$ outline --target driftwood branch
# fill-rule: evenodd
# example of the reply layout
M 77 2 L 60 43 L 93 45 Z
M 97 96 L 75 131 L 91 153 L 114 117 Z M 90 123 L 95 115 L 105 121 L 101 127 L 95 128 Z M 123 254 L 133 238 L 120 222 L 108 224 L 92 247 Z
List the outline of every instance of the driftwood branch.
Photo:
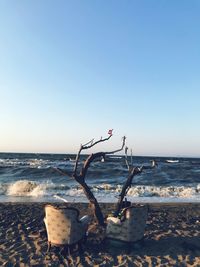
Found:
M 59 173 L 64 176 L 70 176 L 68 177 L 72 178 L 72 173 L 65 171 L 57 167 L 52 168 Z
M 91 148 L 99 143 L 104 142 L 108 140 L 112 137 L 112 130 L 110 135 L 106 138 L 101 138 L 95 142 L 94 143 L 94 139 L 83 145 L 81 145 L 76 158 L 73 174 L 73 178 L 81 185 L 86 196 L 90 203 L 94 213 L 95 217 L 100 225 L 105 226 L 103 215 L 100 207 L 98 202 L 94 196 L 94 195 L 88 185 L 86 184 L 85 179 L 88 169 L 93 161 L 98 158 L 105 157 L 106 154 L 114 154 L 124 149 L 126 137 L 123 137 L 122 141 L 122 145 L 121 148 L 113 151 L 107 152 L 99 152 L 90 154 L 85 161 L 81 169 L 78 174 L 78 165 L 80 157 L 82 150 L 90 149 Z
M 114 216 L 116 217 L 118 216 L 121 209 L 122 208 L 123 200 L 132 184 L 133 177 L 136 175 L 141 173 L 142 172 L 142 168 L 134 167 L 136 168 L 133 168 L 129 169 L 129 174 L 126 181 L 123 186 L 121 192 L 119 196 L 119 199 L 117 203 L 115 213 L 114 211 Z
M 125 146 L 126 138 L 124 135 L 122 138 L 122 144 L 121 148 L 118 149 L 113 151 L 108 152 L 104 152 L 105 155 L 114 154 L 123 150 L 124 146 Z
M 107 136 L 109 137 L 103 139 L 101 138 L 95 142 L 93 144 L 94 139 L 91 140 L 91 141 L 84 145 L 82 145 L 82 151 L 84 149 L 88 149 L 92 147 L 101 142 L 104 142 L 108 140 L 113 136 L 111 135 Z M 88 145 L 89 144 L 91 145 Z
M 128 171 L 130 171 L 130 165 L 129 164 L 127 155 L 128 147 L 125 147 L 125 161 Z M 131 165 L 132 167 L 132 164 Z
M 114 215 L 116 218 L 119 214 L 121 209 L 122 209 L 124 197 L 126 196 L 128 191 L 132 184 L 132 179 L 133 181 L 134 176 L 140 174 L 143 170 L 147 169 L 151 169 L 157 166 L 157 164 L 154 159 L 151 166 L 149 166 L 133 167 L 132 150 L 131 151 L 131 164 L 129 163 L 127 154 L 128 148 L 127 146 L 125 149 L 125 162 L 127 166 L 128 170 L 129 173 L 127 178 L 125 182 L 119 195 L 119 199 L 117 203 L 115 213 L 114 211 Z
M 89 149 L 101 142 L 104 142 L 108 140 L 112 137 L 112 134 L 110 135 L 106 138 L 103 139 L 101 138 L 95 142 L 94 143 L 94 139 L 93 139 L 85 144 L 80 146 L 80 148 L 76 157 L 74 169 L 74 173 L 76 173 L 77 172 L 78 164 L 81 152 L 83 151 L 81 150 Z
M 105 155 L 114 154 L 118 152 L 122 151 L 125 145 L 125 141 L 126 139 L 127 138 L 123 137 L 122 145 L 121 148 L 113 151 L 107 152 L 100 152 L 94 153 L 89 156 L 88 157 L 85 162 L 81 170 L 80 175 L 83 177 L 85 177 L 88 169 L 90 165 L 94 160 L 98 158 L 105 157 Z
M 100 207 L 98 202 L 91 190 L 84 180 L 83 181 L 82 177 L 74 177 L 74 178 L 81 186 L 86 196 L 89 201 L 94 215 L 100 225 L 105 227 L 104 219 L 103 214 Z

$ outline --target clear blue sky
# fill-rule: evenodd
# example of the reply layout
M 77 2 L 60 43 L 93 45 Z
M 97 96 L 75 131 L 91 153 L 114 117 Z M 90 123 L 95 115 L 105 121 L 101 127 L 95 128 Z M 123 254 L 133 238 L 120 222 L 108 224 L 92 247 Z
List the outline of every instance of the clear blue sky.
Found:
M 107 136 L 107 129 L 114 128 L 114 137 L 106 144 L 97 148 L 110 150 L 121 145 L 121 136 L 126 135 L 128 147 L 132 147 L 135 155 L 200 156 L 200 15 L 200 1 L 179 0 L 169 1 L 160 0 L 132 1 L 87 1 L 13 0 L 1 0 L 0 5 L 0 122 L 0 151 L 29 152 L 54 152 L 59 153 L 76 152 L 80 144 L 94 137 Z

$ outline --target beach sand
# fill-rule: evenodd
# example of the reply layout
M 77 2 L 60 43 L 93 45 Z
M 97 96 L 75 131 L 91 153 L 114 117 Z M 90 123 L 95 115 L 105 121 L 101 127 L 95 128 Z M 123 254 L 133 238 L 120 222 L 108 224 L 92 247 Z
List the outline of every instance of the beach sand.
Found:
M 148 204 L 149 210 L 147 224 L 143 244 L 137 243 L 128 248 L 125 246 L 119 247 L 113 246 L 107 243 L 100 244 L 97 242 L 103 238 L 103 231 L 97 231 L 94 220 L 90 228 L 88 240 L 84 247 L 84 251 L 82 254 L 76 253 L 66 259 L 61 256 L 53 249 L 50 254 L 46 254 L 47 246 L 47 240 L 45 228 L 43 221 L 44 215 L 44 203 L 0 203 L 0 266 L 97 266 L 195 266 L 200 266 L 200 204 L 163 204 Z M 89 214 L 88 204 L 79 203 L 67 204 L 65 205 L 77 207 L 80 211 L 81 215 Z M 109 214 L 113 211 L 114 204 L 101 204 L 102 210 L 105 216 Z

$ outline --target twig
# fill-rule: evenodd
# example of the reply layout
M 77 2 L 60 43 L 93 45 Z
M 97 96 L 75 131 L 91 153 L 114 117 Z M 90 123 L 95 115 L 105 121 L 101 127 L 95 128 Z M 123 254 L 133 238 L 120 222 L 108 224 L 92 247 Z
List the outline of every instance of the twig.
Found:
M 126 138 L 124 135 L 122 138 L 122 147 L 119 149 L 112 151 L 108 152 L 104 152 L 105 155 L 112 154 L 114 154 L 123 150 L 124 146 L 125 146 Z
M 102 139 L 102 136 L 101 138 L 101 139 L 100 139 L 88 146 L 87 145 L 92 142 L 93 142 L 94 139 L 93 139 L 89 142 L 84 145 L 82 145 L 82 150 L 91 148 L 92 147 L 101 142 L 103 142 L 109 140 L 112 136 L 113 135 L 109 135 L 109 137 Z
M 127 156 L 128 147 L 125 147 L 125 162 L 127 166 L 128 170 L 129 171 L 130 171 L 130 167 Z
M 53 167 L 53 169 L 62 175 L 66 176 L 70 176 L 68 177 L 72 178 L 72 173 L 67 173 L 69 172 L 64 171 L 61 169 L 57 167 Z

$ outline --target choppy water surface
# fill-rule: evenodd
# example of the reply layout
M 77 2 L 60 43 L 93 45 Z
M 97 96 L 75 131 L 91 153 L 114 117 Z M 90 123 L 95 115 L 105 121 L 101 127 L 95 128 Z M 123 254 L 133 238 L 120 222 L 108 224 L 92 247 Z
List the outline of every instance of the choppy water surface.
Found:
M 41 154 L 27 154 L 5 153 L 0 153 L 0 201 L 58 201 L 55 195 L 63 198 L 69 201 L 87 201 L 79 185 L 71 177 L 61 175 L 55 168 L 63 169 L 69 173 L 73 171 L 75 155 Z M 132 201 L 154 202 L 171 201 L 187 201 L 200 202 L 200 159 L 184 158 L 173 159 L 179 162 L 166 162 L 172 159 L 166 158 L 134 157 L 134 165 L 139 166 L 143 165 L 150 166 L 152 158 L 156 160 L 158 164 L 156 168 L 146 170 L 134 178 L 132 186 L 128 192 L 128 199 Z M 123 157 L 118 157 L 114 158 L 107 158 L 105 162 L 97 161 L 92 164 L 88 172 L 86 179 L 98 200 L 102 202 L 115 202 L 128 173 Z M 82 163 L 86 156 L 83 156 L 80 163 Z

